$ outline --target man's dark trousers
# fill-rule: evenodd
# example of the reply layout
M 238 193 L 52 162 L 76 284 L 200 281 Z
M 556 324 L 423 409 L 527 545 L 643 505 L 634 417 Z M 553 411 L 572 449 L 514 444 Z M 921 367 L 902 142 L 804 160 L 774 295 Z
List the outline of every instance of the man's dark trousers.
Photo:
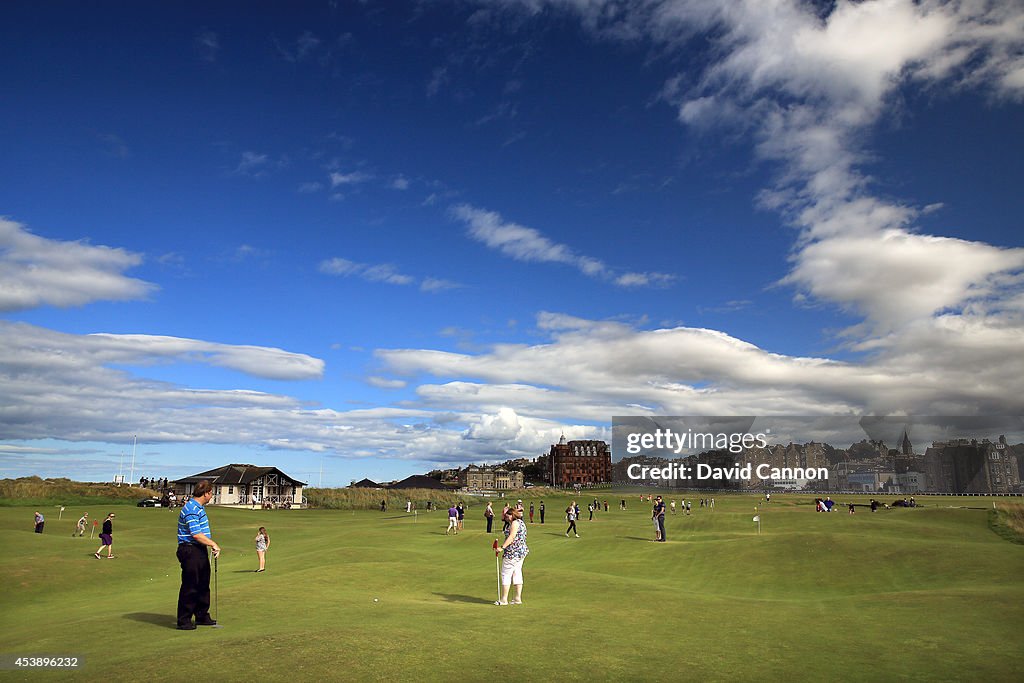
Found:
M 660 532 L 661 538 L 659 539 L 663 542 L 666 541 L 665 526 L 665 519 L 664 515 L 658 515 L 658 524 Z
M 193 614 L 199 622 L 210 619 L 209 613 L 210 603 L 210 585 L 211 569 L 207 550 L 204 546 L 188 543 L 178 544 L 177 555 L 182 571 L 177 610 L 177 626 L 191 625 Z

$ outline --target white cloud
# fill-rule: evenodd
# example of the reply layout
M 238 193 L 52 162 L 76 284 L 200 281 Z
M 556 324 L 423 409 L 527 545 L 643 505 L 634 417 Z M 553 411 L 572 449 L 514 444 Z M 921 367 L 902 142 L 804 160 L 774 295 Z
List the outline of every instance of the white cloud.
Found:
M 385 389 L 399 389 L 407 386 L 407 382 L 403 380 L 373 376 L 370 376 L 366 378 L 367 383 L 375 387 Z
M 21 224 L 0 217 L 0 311 L 24 310 L 44 305 L 63 307 L 80 306 L 96 301 L 121 301 L 145 298 L 157 289 L 155 285 L 123 275 L 123 271 L 142 264 L 142 256 L 122 249 L 90 245 L 82 241 L 70 242 L 47 239 L 31 233 Z
M 316 193 L 324 189 L 324 184 L 319 182 L 314 181 L 312 182 L 304 182 L 299 185 L 298 190 L 299 193 L 308 194 Z
M 379 282 L 395 285 L 414 285 L 419 283 L 419 289 L 424 292 L 433 293 L 459 288 L 463 286 L 458 283 L 440 278 L 428 277 L 419 280 L 415 277 L 402 273 L 393 264 L 372 264 L 362 263 L 339 257 L 335 257 L 321 262 L 319 266 L 320 273 L 345 277 L 354 276 L 370 282 Z
M 465 204 L 460 204 L 450 208 L 450 214 L 467 225 L 469 236 L 491 248 L 521 262 L 559 263 L 574 267 L 586 276 L 605 280 L 624 287 L 653 286 L 665 286 L 675 281 L 675 276 L 661 273 L 619 273 L 594 257 L 578 254 L 570 247 L 553 241 L 535 229 L 506 221 L 498 213 L 481 209 Z
M 460 288 L 463 286 L 456 282 L 439 278 L 428 277 L 423 279 L 420 285 L 420 290 L 427 292 L 437 292 Z
M 373 175 L 360 171 L 356 171 L 349 173 L 332 172 L 329 175 L 330 184 L 332 189 L 341 186 L 355 185 L 363 183 L 372 179 Z
M 244 151 L 238 164 L 234 170 L 234 174 L 257 177 L 265 173 L 269 163 L 269 159 L 268 155 L 251 151 Z
M 552 337 L 534 345 L 504 344 L 476 354 L 420 349 L 377 350 L 376 356 L 392 374 L 416 376 L 426 373 L 441 379 L 461 379 L 417 387 L 417 394 L 430 408 L 494 413 L 504 406 L 515 406 L 518 415 L 542 419 L 586 420 L 605 423 L 615 414 L 636 414 L 638 404 L 649 406 L 651 414 L 849 414 L 901 412 L 911 414 L 1017 414 L 1024 406 L 1016 387 L 1024 380 L 1024 362 L 1019 351 L 1024 319 L 1020 311 L 997 318 L 991 315 L 947 315 L 922 321 L 903 333 L 875 342 L 863 360 L 838 361 L 823 357 L 797 357 L 777 354 L 714 330 L 680 327 L 646 330 L 618 322 L 585 320 L 558 314 L 538 315 L 539 328 Z
M 392 264 L 370 264 L 360 263 L 338 257 L 321 262 L 320 271 L 326 274 L 344 276 L 357 276 L 371 282 L 382 282 L 397 285 L 408 285 L 416 282 L 413 277 L 398 272 Z
M 221 47 L 218 34 L 208 29 L 204 28 L 196 32 L 194 39 L 194 46 L 197 53 L 204 61 L 212 62 L 216 61 Z
M 876 196 L 875 181 L 860 169 L 873 151 L 865 148 L 872 128 L 889 110 L 897 87 L 976 89 L 989 96 L 1020 101 L 1024 96 L 1024 9 L 1021 3 L 890 0 L 840 1 L 826 7 L 797 0 L 698 2 L 694 0 L 650 0 L 625 7 L 614 0 L 538 0 L 505 4 L 533 13 L 548 5 L 576 13 L 584 27 L 607 40 L 646 40 L 670 49 L 686 47 L 693 35 L 715 35 L 716 54 L 704 66 L 668 80 L 659 97 L 676 104 L 680 121 L 697 129 L 728 126 L 753 137 L 759 155 L 780 165 L 779 181 L 760 195 L 761 206 L 780 211 L 799 230 L 792 258 L 793 268 L 783 282 L 798 287 L 798 298 L 830 301 L 866 316 L 861 333 L 883 335 L 951 310 L 964 311 L 980 299 L 1012 299 L 1018 295 L 1022 253 L 978 243 L 917 234 L 915 219 L 928 209 Z

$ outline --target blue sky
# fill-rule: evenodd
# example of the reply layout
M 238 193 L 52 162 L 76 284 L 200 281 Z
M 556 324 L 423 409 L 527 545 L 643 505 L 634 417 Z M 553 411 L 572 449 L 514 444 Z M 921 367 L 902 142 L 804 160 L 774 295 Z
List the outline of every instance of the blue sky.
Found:
M 0 119 L 0 473 L 109 480 L 137 434 L 136 476 L 178 476 L 230 462 L 273 464 L 302 479 L 338 486 L 366 476 L 384 481 L 446 465 L 537 456 L 560 436 L 609 439 L 611 416 L 627 414 L 1021 414 L 1024 367 L 1021 217 L 1024 213 L 1024 9 L 1015 4 L 872 1 L 857 3 L 499 0 L 491 2 L 314 2 L 254 10 L 250 4 L 6 3 L 0 10 L 0 68 L 5 86 Z

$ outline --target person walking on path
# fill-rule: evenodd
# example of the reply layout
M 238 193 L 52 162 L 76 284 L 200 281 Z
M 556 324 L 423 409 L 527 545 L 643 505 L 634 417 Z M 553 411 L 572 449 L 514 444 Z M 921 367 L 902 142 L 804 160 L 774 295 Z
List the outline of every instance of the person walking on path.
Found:
M 255 572 L 265 572 L 265 554 L 269 547 L 269 535 L 265 527 L 260 526 L 255 538 L 256 550 L 259 560 L 259 567 Z
M 94 554 L 96 559 L 101 559 L 100 551 L 105 547 L 107 548 L 107 559 L 111 559 L 114 557 L 112 553 L 112 524 L 115 517 L 115 513 L 109 513 L 103 523 L 102 527 L 102 531 L 100 535 L 101 545 Z
M 87 527 L 88 521 L 88 514 L 86 511 L 78 521 L 76 527 L 76 531 L 78 536 L 80 537 L 84 536 L 84 532 Z M 72 536 L 74 536 L 77 534 L 73 531 Z
M 570 531 L 574 533 L 575 537 L 579 538 L 578 531 L 576 525 L 576 515 L 577 517 L 575 502 L 574 500 L 566 510 L 566 518 L 569 525 L 565 533 L 568 538 Z
M 458 510 L 454 504 L 448 509 L 449 524 L 445 532 L 446 535 L 453 531 L 456 536 L 458 533 Z
M 213 626 L 217 623 L 210 615 L 210 563 L 207 547 L 212 548 L 214 559 L 218 558 L 221 551 L 220 546 L 213 540 L 205 507 L 213 498 L 212 486 L 208 480 L 202 480 L 196 484 L 191 497 L 181 509 L 177 527 L 177 556 L 182 572 L 177 607 L 177 628 L 181 630 L 195 630 L 198 625 Z

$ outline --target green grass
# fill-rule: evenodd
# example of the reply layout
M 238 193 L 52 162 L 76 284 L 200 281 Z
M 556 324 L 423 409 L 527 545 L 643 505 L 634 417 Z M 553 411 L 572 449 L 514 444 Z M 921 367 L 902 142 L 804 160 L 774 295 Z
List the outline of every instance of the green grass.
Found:
M 331 510 L 264 511 L 209 509 L 215 536 L 225 550 L 219 562 L 219 617 L 225 628 L 180 632 L 173 629 L 179 570 L 174 555 L 176 510 L 119 508 L 114 537 L 116 560 L 93 559 L 99 541 L 69 537 L 80 512 L 102 520 L 104 507 L 68 508 L 61 523 L 49 515 L 44 535 L 32 534 L 32 508 L 0 508 L 0 572 L 6 588 L 0 612 L 0 654 L 82 655 L 87 663 L 81 672 L 33 672 L 31 679 L 81 680 L 191 677 L 181 653 L 193 647 L 203 651 L 203 673 L 219 681 L 296 680 L 534 681 L 539 680 L 877 680 L 881 679 L 1019 681 L 1024 661 L 1019 634 L 1024 626 L 1024 546 L 1008 542 L 989 527 L 988 512 L 947 506 L 992 506 L 988 499 L 925 499 L 925 508 L 871 512 L 817 514 L 803 496 L 775 496 L 770 506 L 761 506 L 762 534 L 752 520 L 757 499 L 749 496 L 716 496 L 717 509 L 667 516 L 669 543 L 653 544 L 648 505 L 632 494 L 600 493 L 613 507 L 579 523 L 581 539 L 564 538 L 563 499 L 546 498 L 549 523 L 530 525 L 524 606 L 495 608 L 495 565 L 479 502 L 468 509 L 465 533 L 445 538 L 446 514 Z M 272 538 L 266 573 L 258 574 L 252 539 L 259 525 L 267 526 Z M 28 678 L 24 673 L 0 672 L 0 678 Z M 629 510 L 616 509 L 625 494 Z

